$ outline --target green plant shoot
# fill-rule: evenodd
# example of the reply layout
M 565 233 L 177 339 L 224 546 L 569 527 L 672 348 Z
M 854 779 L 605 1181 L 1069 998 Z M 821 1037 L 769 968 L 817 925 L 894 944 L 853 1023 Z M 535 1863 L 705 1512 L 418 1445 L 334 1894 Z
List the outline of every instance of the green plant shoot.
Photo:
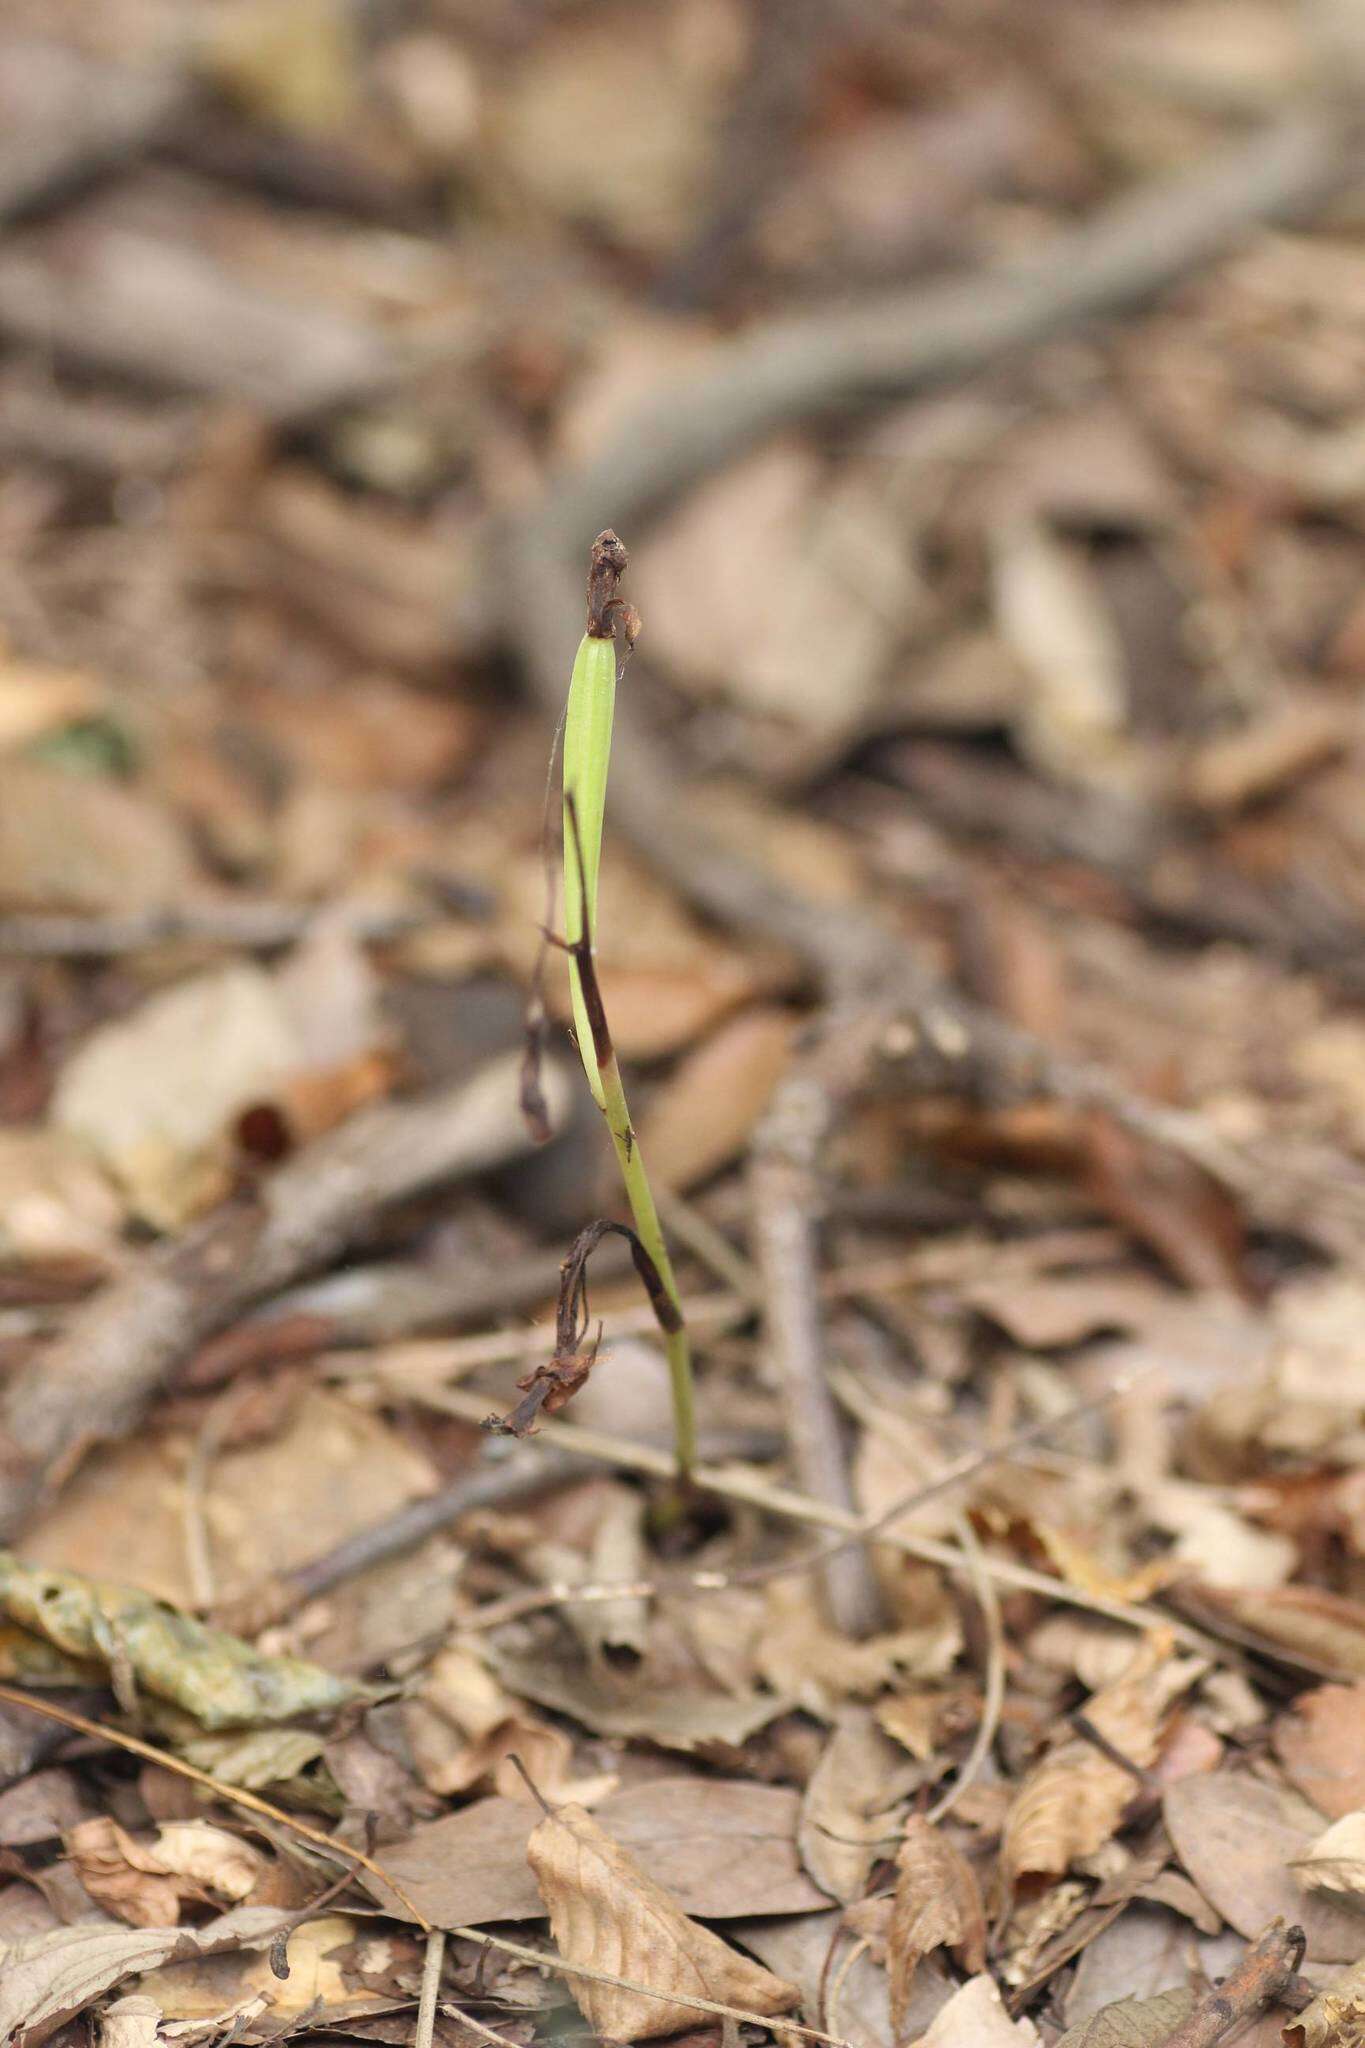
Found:
M 670 1372 L 676 1453 L 680 1472 L 687 1477 L 696 1463 L 696 1430 L 690 1345 L 678 1289 L 640 1149 L 633 1130 L 615 1052 L 606 1023 L 592 959 L 596 939 L 598 879 L 616 688 L 616 652 L 612 630 L 619 617 L 633 638 L 634 616 L 615 593 L 628 556 L 617 536 L 607 530 L 594 542 L 589 580 L 588 625 L 574 663 L 564 730 L 563 757 L 565 922 L 573 1014 L 579 1048 L 589 1086 L 608 1124 L 637 1235 L 661 1282 L 664 1304 L 659 1316 Z

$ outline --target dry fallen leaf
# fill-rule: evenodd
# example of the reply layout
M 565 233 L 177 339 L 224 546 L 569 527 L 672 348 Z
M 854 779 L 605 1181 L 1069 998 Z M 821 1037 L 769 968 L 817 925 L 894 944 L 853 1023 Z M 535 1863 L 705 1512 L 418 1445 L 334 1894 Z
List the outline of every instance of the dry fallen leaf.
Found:
M 1365 1894 L 1365 1810 L 1344 1815 L 1332 1823 L 1291 1866 L 1301 1882 L 1314 1888 L 1356 1895 Z
M 0 901 L 15 909 L 129 912 L 185 903 L 197 886 L 194 863 L 169 817 L 146 798 L 111 781 L 17 759 L 0 764 Z
M 582 1808 L 568 1806 L 542 1820 L 528 1840 L 527 1855 L 547 1909 L 554 1938 L 564 1960 L 632 1981 L 642 1989 L 627 1989 L 578 1977 L 568 1979 L 573 1995 L 590 2026 L 608 2040 L 628 2042 L 665 2035 L 695 2024 L 696 2008 L 678 2000 L 681 1992 L 767 2016 L 790 2010 L 800 1993 L 687 1917 L 660 1886 Z
M 1132 1772 L 1111 1761 L 1093 1744 L 1080 1735 L 1063 1738 L 1026 1776 L 1011 1805 L 1001 1849 L 1001 1867 L 1008 1883 L 1028 1874 L 1063 1875 L 1077 1857 L 1092 1854 L 1110 1840 L 1138 1789 Z M 1147 1768 L 1156 1756 L 1163 1717 L 1170 1702 L 1193 1682 L 1203 1667 L 1197 1660 L 1172 1658 L 1169 1637 L 1158 1633 L 1148 1637 L 1138 1649 L 1124 1675 L 1085 1703 L 1086 1719 L 1138 1770 Z
M 706 1691 L 692 1683 L 649 1683 L 635 1675 L 626 1689 L 575 1659 L 544 1646 L 534 1652 L 505 1650 L 490 1641 L 485 1653 L 497 1674 L 515 1693 L 574 1719 L 595 1733 L 620 1739 L 639 1738 L 687 1753 L 717 1743 L 736 1748 L 788 1710 L 793 1703 L 787 1696 L 771 1693 Z
M 755 1671 L 772 1690 L 792 1697 L 809 1713 L 826 1718 L 838 1703 L 852 1699 L 870 1699 L 905 1676 L 936 1676 L 949 1669 L 957 1652 L 957 1631 L 935 1616 L 921 1628 L 908 1628 L 855 1641 L 830 1629 L 809 1578 L 796 1575 L 773 1581 L 765 1590 L 764 1617 L 752 1650 Z
M 536 1716 L 503 1687 L 473 1650 L 455 1643 L 437 1653 L 405 1708 L 404 1721 L 414 1764 L 428 1789 L 445 1796 L 464 1792 L 488 1779 L 496 1791 L 513 1798 L 525 1796 L 524 1780 L 509 1759 L 515 1754 L 545 1798 L 593 1805 L 616 1785 L 615 1775 L 574 1776 L 573 1745 L 567 1733 Z
M 920 1815 L 909 1818 L 896 1860 L 898 1873 L 888 1935 L 888 1959 L 893 2023 L 898 2034 L 903 2031 L 914 1977 L 921 1960 L 935 1948 L 947 1945 L 970 1976 L 984 1969 L 986 1931 L 984 1909 L 975 1875 L 961 1853 L 941 1832 Z
M 268 1954 L 231 1950 L 225 1953 L 189 1953 L 182 1959 L 170 1960 L 141 1976 L 140 1989 L 159 2004 L 167 2021 L 205 2021 L 252 2006 L 265 1993 L 272 2017 L 280 2020 L 316 2009 L 329 2022 L 388 2002 L 364 1984 L 354 1964 L 355 1944 L 366 1924 L 350 1916 L 328 1913 L 302 1923 L 290 1932 L 288 1946 L 289 1976 L 282 1980 L 274 1974 Z M 239 1913 L 265 1910 L 277 1926 L 281 1916 L 273 1909 L 238 1909 Z
M 65 1834 L 67 1851 L 86 1891 L 110 1913 L 134 1926 L 176 1926 L 182 1901 L 203 1901 L 215 1894 L 235 1904 L 250 1894 L 266 1867 L 260 1852 L 225 1830 L 197 1820 L 164 1823 L 152 1844 L 136 1840 L 106 1815 L 80 1822 Z
M 798 1800 L 791 1789 L 735 1779 L 667 1776 L 613 1793 L 597 1811 L 602 1825 L 685 1912 L 707 1919 L 806 1913 L 827 1903 L 799 1865 L 795 1840 Z M 535 1809 L 524 1797 L 481 1799 L 416 1830 L 403 1841 L 384 1845 L 383 1865 L 417 1908 L 436 1924 L 449 1926 L 541 1917 L 543 1907 L 526 1862 L 526 1843 L 535 1821 Z M 392 1910 L 399 1904 L 376 1883 L 377 1892 Z
M 1299 1697 L 1276 1722 L 1271 1740 L 1288 1778 L 1300 1793 L 1330 1818 L 1339 1818 L 1365 1806 L 1365 1686 L 1324 1685 Z
M 155 2001 L 141 1994 L 131 1994 L 115 2001 L 103 2011 L 100 2026 L 100 2048 L 154 2048 L 161 2039 L 160 2026 L 163 2011 Z
M 792 1013 L 770 1007 L 748 1010 L 722 1023 L 710 1037 L 686 1054 L 650 1104 L 640 1123 L 640 1141 L 653 1174 L 664 1186 L 683 1191 L 706 1179 L 741 1153 L 784 1068 L 797 1024 Z
M 249 1843 L 225 1829 L 198 1819 L 162 1822 L 151 1853 L 163 1869 L 235 1904 L 251 1894 L 266 1867 L 262 1854 Z
M 1028 2018 L 1011 2019 L 1006 2011 L 998 1986 L 990 1975 L 977 1975 L 968 1980 L 941 2009 L 920 2040 L 917 2048 L 1035 2048 L 1041 2037 Z
M 108 1816 L 99 1816 L 79 1824 L 66 1836 L 66 1847 L 79 1878 L 89 1894 L 111 1914 L 133 1926 L 143 1928 L 174 1928 L 178 1923 L 182 1895 L 203 1896 L 197 1885 L 182 1886 L 156 1860 Z
M 1179 1987 L 1144 1998 L 1126 1998 L 1111 2003 L 1090 2014 L 1085 2020 L 1069 2028 L 1054 2048 L 1160 2048 L 1196 2003 L 1194 1991 Z
M 1365 2021 L 1365 1960 L 1361 1960 L 1320 1993 L 1304 2010 L 1284 2025 L 1281 2036 L 1286 2048 L 1344 2048 L 1360 2039 L 1362 2025 Z
M 850 1708 L 841 1714 L 803 1793 L 798 1841 L 802 1859 L 814 1879 L 829 1895 L 846 1903 L 862 1895 L 871 1867 L 896 1833 L 894 1811 L 897 1801 L 920 1778 L 892 1740 L 882 1732 L 868 1708 Z
M 1029 687 L 1016 720 L 1020 749 L 1042 773 L 1060 780 L 1111 788 L 1129 779 L 1134 759 L 1127 739 L 1128 691 L 1123 645 L 1100 585 L 1079 548 L 1059 538 L 1041 519 L 1014 519 L 1001 525 L 993 537 L 995 606 L 1000 629 L 1028 675 Z
M 271 1908 L 239 1908 L 198 1932 L 170 1927 L 135 1929 L 102 1923 L 65 1926 L 32 1937 L 0 1945 L 0 2040 L 17 2048 L 33 2048 L 115 1984 L 132 1975 L 156 1969 L 173 1959 L 211 1953 L 223 1944 L 266 1946 L 280 1923 L 280 1914 Z
M 77 1662 L 87 1677 L 91 1668 L 122 1666 L 140 1689 L 180 1709 L 208 1730 L 286 1721 L 304 1714 L 335 1709 L 356 1697 L 353 1685 L 304 1660 L 263 1654 L 239 1638 L 203 1624 L 140 1591 L 125 1586 L 23 1563 L 10 1551 L 0 1550 L 0 1608 L 32 1641 Z
M 1295 1880 L 1291 1866 L 1308 1851 L 1320 1831 L 1320 1817 L 1293 1793 L 1226 1770 L 1184 1779 L 1167 1789 L 1163 1802 L 1164 1818 L 1179 1861 L 1204 1894 L 1236 1931 L 1251 1939 L 1277 1917 L 1305 1928 L 1309 1962 L 1349 1962 L 1359 1956 L 1365 1925 L 1357 1908 L 1305 1891 Z
M 1212 1626 L 1230 1626 L 1239 1632 L 1238 1639 L 1303 1660 L 1329 1676 L 1346 1680 L 1365 1676 L 1365 1604 L 1313 1585 L 1296 1585 L 1247 1590 L 1232 1587 L 1192 1584 L 1181 1589 L 1181 1605 L 1195 1619 L 1206 1618 Z

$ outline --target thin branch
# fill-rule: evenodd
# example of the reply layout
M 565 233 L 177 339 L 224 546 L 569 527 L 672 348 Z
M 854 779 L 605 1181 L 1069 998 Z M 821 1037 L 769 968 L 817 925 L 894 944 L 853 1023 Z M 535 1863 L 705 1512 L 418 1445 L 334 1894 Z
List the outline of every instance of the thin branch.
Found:
M 520 1155 L 528 1142 L 515 1106 L 515 1056 L 493 1061 L 472 1079 L 410 1100 L 374 1105 L 300 1152 L 257 1189 L 224 1204 L 181 1239 L 149 1252 L 71 1318 L 62 1337 L 7 1383 L 0 1398 L 0 1438 L 7 1452 L 0 1469 L 0 1532 L 8 1535 L 96 1442 L 121 1436 L 136 1425 L 149 1402 L 203 1340 L 230 1322 L 252 1303 L 334 1260 L 396 1203 Z M 566 1105 L 567 1084 L 556 1070 L 554 1095 L 558 1114 Z
M 1304 1959 L 1306 1940 L 1304 1929 L 1276 1920 L 1255 1940 L 1229 1975 L 1205 1996 L 1165 2040 L 1161 2048 L 1215 2048 L 1235 2026 L 1242 2027 L 1276 2001 L 1282 1991 L 1289 1986 Z
M 1105 1617 L 1144 1632 L 1160 1626 L 1186 1647 L 1226 1664 L 1228 1653 L 1217 1640 L 1152 1606 L 1107 1598 L 1008 1559 L 985 1554 L 980 1565 L 996 1584 L 1025 1591 Z M 751 1505 L 778 1518 L 837 1531 L 843 1539 L 861 1543 L 872 1539 L 864 1523 L 855 1515 L 743 1471 L 701 1465 L 694 1476 L 698 1490 Z M 546 1425 L 544 1440 L 621 1467 L 668 1479 L 675 1470 L 669 1455 L 615 1436 L 557 1421 Z M 875 1540 L 896 1551 L 969 1578 L 974 1566 L 959 1547 L 889 1528 L 876 1531 Z M 484 1410 L 480 1397 L 450 1388 L 431 1400 L 431 1406 L 471 1421 L 481 1421 Z M 685 1580 L 680 1590 L 717 1591 L 732 1583 L 730 1575 L 717 1574 Z M 808 1569 L 812 1560 L 801 1559 L 797 1568 Z M 614 1588 L 617 1595 L 638 1590 Z
M 444 1961 L 446 1938 L 444 1930 L 435 1927 L 428 1934 L 415 2028 L 413 2038 L 413 2048 L 432 2048 L 432 2044 L 440 1980 Z
M 764 1284 L 764 1347 L 770 1375 L 778 1387 L 798 1481 L 805 1493 L 851 1511 L 855 1504 L 843 1425 L 829 1385 L 822 1309 L 816 1280 L 819 1272 L 817 1162 L 831 1116 L 830 1097 L 810 1073 L 799 1068 L 780 1085 L 755 1137 L 750 1177 L 756 1258 Z M 865 1548 L 849 1546 L 827 1553 L 817 1568 L 830 1618 L 838 1632 L 855 1638 L 872 1634 L 881 1623 L 881 1601 Z

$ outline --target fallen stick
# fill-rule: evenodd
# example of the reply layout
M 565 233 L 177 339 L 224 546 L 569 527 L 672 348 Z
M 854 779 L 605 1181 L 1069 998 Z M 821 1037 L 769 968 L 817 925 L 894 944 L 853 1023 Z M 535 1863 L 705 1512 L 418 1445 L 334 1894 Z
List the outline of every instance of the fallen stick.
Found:
M 780 1084 L 755 1136 L 750 1169 L 753 1250 L 763 1283 L 763 1335 L 769 1377 L 777 1386 L 797 1479 L 803 1492 L 851 1513 L 855 1507 L 844 1427 L 828 1380 L 818 1241 L 818 1162 L 832 1113 L 830 1098 L 813 1074 L 799 1066 Z M 866 1550 L 849 1546 L 824 1558 L 818 1572 L 830 1620 L 840 1633 L 854 1639 L 872 1634 L 882 1622 L 881 1602 Z
M 1257 1938 L 1226 1978 L 1206 1994 L 1180 2024 L 1162 2042 L 1159 2048 L 1215 2048 L 1235 2026 L 1243 2026 L 1271 2005 L 1290 1984 L 1303 1960 L 1306 1943 L 1303 1929 L 1277 1920 Z
M 1141 304 L 1221 255 L 1253 229 L 1307 218 L 1360 170 L 1352 135 L 1326 110 L 1306 109 L 1288 114 L 1177 176 L 1123 195 L 1080 227 L 1058 234 L 1038 256 L 928 289 L 918 286 L 854 308 L 765 322 L 714 354 L 708 367 L 686 385 L 674 383 L 625 417 L 588 464 L 555 483 L 533 522 L 532 544 L 577 561 L 585 539 L 610 515 L 620 530 L 731 460 L 768 433 L 839 410 L 905 398 L 948 379 L 958 380 L 1063 331 Z
M 410 1100 L 376 1105 L 306 1148 L 254 1191 L 228 1202 L 180 1240 L 154 1249 L 73 1317 L 59 1341 L 8 1382 L 0 1399 L 0 1530 L 10 1535 L 95 1443 L 127 1434 L 179 1365 L 208 1337 L 257 1300 L 334 1260 L 394 1204 L 516 1157 L 530 1147 L 515 1101 L 519 1056 L 497 1058 L 471 1079 Z M 558 1066 L 547 1073 L 553 1117 L 560 1120 L 567 1109 L 568 1082 Z
M 265 952 L 283 949 L 297 942 L 324 918 L 338 924 L 361 943 L 389 943 L 431 923 L 436 912 L 385 905 L 339 902 L 320 904 L 226 898 L 118 914 L 22 913 L 0 915 L 0 957 L 71 959 L 116 958 L 161 946 L 200 945 Z

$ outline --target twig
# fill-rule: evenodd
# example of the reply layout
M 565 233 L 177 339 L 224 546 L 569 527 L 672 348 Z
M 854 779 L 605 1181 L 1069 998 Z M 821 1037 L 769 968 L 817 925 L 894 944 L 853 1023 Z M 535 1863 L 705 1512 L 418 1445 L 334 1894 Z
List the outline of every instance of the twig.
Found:
M 823 1320 L 816 1281 L 820 1265 L 816 1226 L 816 1164 L 830 1117 L 830 1099 L 813 1075 L 799 1067 L 781 1084 L 755 1138 L 750 1180 L 757 1261 L 764 1285 L 765 1354 L 778 1387 L 797 1476 L 804 1493 L 852 1512 L 855 1504 L 843 1428 L 827 1379 Z M 840 1633 L 855 1638 L 873 1633 L 881 1621 L 881 1605 L 866 1549 L 848 1546 L 825 1557 L 818 1570 L 831 1620 Z
M 926 1816 L 930 1823 L 938 1823 L 956 1806 L 984 1767 L 999 1728 L 1004 1705 L 1006 1681 L 1005 1641 L 998 1593 L 986 1566 L 985 1554 L 967 1515 L 958 1511 L 953 1522 L 985 1630 L 985 1674 L 982 1709 L 970 1749 L 951 1785 Z M 867 1540 L 925 1502 L 1002 1457 L 1015 1456 L 1027 1441 L 1056 1433 L 1057 1428 L 1081 1415 L 1081 1403 L 1067 1412 L 1021 1431 L 1000 1446 L 988 1446 L 892 1502 L 867 1528 Z M 868 1430 L 884 1429 L 900 1420 L 876 1409 L 870 1396 L 852 1374 L 841 1370 L 833 1383 L 839 1397 Z M 1116 1398 L 1118 1389 L 1112 1389 L 1105 1399 Z
M 153 1251 L 73 1317 L 60 1341 L 7 1384 L 0 1402 L 0 1530 L 7 1536 L 97 1441 L 121 1436 L 135 1425 L 149 1401 L 199 1343 L 261 1297 L 334 1260 L 393 1204 L 518 1155 L 529 1143 L 515 1108 L 515 1056 L 493 1061 L 473 1079 L 410 1101 L 373 1106 L 298 1154 L 258 1190 L 231 1201 L 178 1242 Z M 562 1115 L 568 1087 L 557 1069 L 553 1093 Z
M 111 1726 L 103 1725 L 73 1711 L 0 1682 L 0 1700 L 45 1716 L 91 1739 L 123 1749 L 207 1789 L 218 1799 L 270 1820 L 326 1852 L 337 1861 L 348 1862 L 368 1872 L 392 1893 L 415 1923 L 425 1930 L 430 1924 L 396 1883 L 370 1855 L 330 1836 L 244 1788 L 223 1782 L 172 1754 Z
M 1058 233 L 1040 255 L 929 290 L 918 287 L 849 309 L 767 322 L 714 353 L 705 371 L 629 413 L 583 469 L 559 481 L 535 523 L 537 544 L 573 561 L 599 507 L 609 507 L 620 526 L 634 522 L 777 428 L 839 409 L 900 400 L 950 379 L 955 381 L 1077 325 L 1138 306 L 1222 254 L 1259 226 L 1308 217 L 1356 174 L 1351 137 L 1327 113 L 1300 109 L 1207 158 L 1186 174 L 1122 195 L 1077 229 Z M 524 597 L 523 577 L 513 575 L 507 587 Z
M 163 946 L 188 944 L 267 952 L 293 945 L 325 917 L 360 942 L 386 944 L 432 923 L 433 911 L 355 902 L 307 903 L 226 898 L 118 914 L 31 913 L 0 916 L 0 957 L 71 959 L 115 958 Z
M 357 1575 L 406 1552 L 468 1514 L 530 1499 L 595 1473 L 600 1462 L 596 1457 L 538 1448 L 509 1461 L 461 1475 L 434 1494 L 406 1506 L 307 1563 L 244 1593 L 217 1617 L 242 1634 L 253 1635 Z M 706 1437 L 702 1447 L 711 1455 L 771 1455 L 778 1440 L 756 1431 L 727 1445 Z M 537 1605 L 554 1604 L 553 1597 L 533 1596 Z M 611 1598 L 621 1597 L 621 1588 L 612 1588 Z
M 985 1675 L 982 1709 L 970 1749 L 951 1785 L 925 1816 L 930 1824 L 937 1824 L 952 1811 L 975 1782 L 990 1755 L 1003 1715 L 1006 1685 L 1006 1662 L 1004 1628 L 998 1592 L 986 1566 L 985 1554 L 967 1515 L 958 1515 L 955 1526 L 970 1572 L 972 1585 L 985 1628 Z
M 970 1577 L 974 1567 L 959 1547 L 888 1528 L 869 1533 L 867 1525 L 853 1513 L 774 1484 L 752 1473 L 701 1465 L 695 1475 L 697 1490 L 748 1504 L 779 1518 L 838 1531 L 842 1538 L 860 1543 L 870 1540 L 953 1573 Z M 994 1582 L 1103 1616 L 1144 1632 L 1160 1626 L 1187 1647 L 1226 1663 L 1226 1653 L 1213 1638 L 1153 1607 L 1100 1596 L 1011 1560 L 984 1554 L 980 1566 Z M 673 1466 L 666 1453 L 605 1433 L 554 1420 L 541 1432 L 546 1442 L 665 1479 L 672 1476 Z M 432 1406 L 474 1422 L 484 1413 L 480 1397 L 452 1388 L 433 1398 Z M 696 1575 L 689 1583 L 698 1591 L 722 1590 L 740 1575 Z M 809 1569 L 818 1559 L 802 1558 L 794 1568 Z M 640 1588 L 617 1588 L 615 1594 L 638 1593 Z M 892 1511 L 897 1517 L 906 1511 L 903 1502 Z
M 1165 2040 L 1161 2048 L 1214 2048 L 1235 2025 L 1245 2024 L 1274 2002 L 1295 1976 L 1304 1958 L 1306 1943 L 1304 1929 L 1277 1920 L 1260 1935 L 1221 1984 L 1207 1994 Z
M 444 1930 L 435 1927 L 428 1934 L 415 2028 L 413 2038 L 413 2048 L 431 2048 L 435 2021 L 439 1986 L 444 1960 L 446 1938 Z

